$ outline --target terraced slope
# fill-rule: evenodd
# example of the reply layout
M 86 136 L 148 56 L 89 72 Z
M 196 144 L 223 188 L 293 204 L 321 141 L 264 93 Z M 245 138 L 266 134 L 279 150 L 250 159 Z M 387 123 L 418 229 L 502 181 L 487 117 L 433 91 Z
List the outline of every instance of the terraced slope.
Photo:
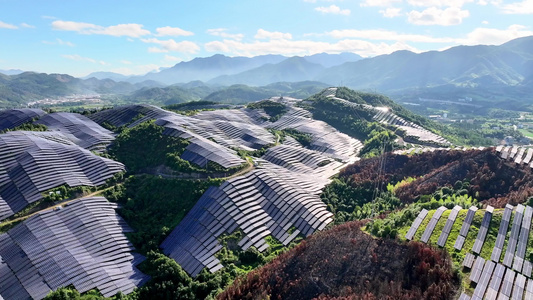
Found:
M 34 123 L 46 125 L 49 130 L 60 132 L 73 142 L 83 148 L 89 150 L 102 152 L 114 139 L 113 133 L 99 125 L 85 116 L 75 113 L 70 113 L 60 112 L 58 113 L 46 114 Z
M 332 214 L 326 210 L 326 206 L 319 198 L 320 189 L 328 182 L 322 178 L 322 182 L 315 180 L 314 176 L 308 176 L 282 168 L 260 160 L 260 167 L 246 175 L 237 177 L 225 182 L 218 188 L 212 187 L 207 191 L 179 225 L 173 231 L 161 245 L 164 253 L 177 261 L 191 276 L 197 276 L 205 266 L 213 273 L 223 267 L 214 255 L 222 248 L 217 239 L 224 234 L 230 234 L 240 228 L 245 236 L 238 244 L 244 251 L 253 246 L 261 252 L 268 248 L 265 237 L 271 235 L 287 246 L 299 233 L 307 236 L 323 228 L 332 221 Z
M 404 131 L 405 133 L 405 139 L 410 142 L 421 143 L 428 145 L 443 146 L 448 146 L 452 144 L 442 137 L 426 129 L 419 125 L 412 122 L 409 122 L 393 113 L 388 107 L 376 107 L 371 105 L 354 103 L 337 97 L 335 96 L 337 88 L 330 88 L 323 92 L 326 97 L 333 99 L 351 107 L 364 110 L 372 114 L 373 120 L 395 127 Z
M 114 174 L 124 170 L 124 166 L 120 163 L 95 155 L 89 151 L 81 148 L 71 142 L 64 136 L 58 133 L 9 132 L 0 136 L 0 220 L 4 219 L 21 210 L 29 204 L 43 199 L 42 193 L 50 189 L 64 185 L 72 187 L 79 186 L 96 186 L 104 184 L 107 179 L 111 178 Z
M 12 109 L 0 111 L 0 131 L 8 129 L 12 129 L 21 125 L 25 123 L 30 122 L 34 119 L 45 115 L 45 112 L 40 109 Z
M 31 217 L 4 234 L 0 235 L 0 298 L 9 299 L 42 299 L 52 290 L 72 285 L 81 293 L 96 288 L 107 298 L 119 292 L 129 293 L 149 279 L 134 267 L 142 261 L 143 257 L 133 253 L 134 250 L 124 234 L 131 230 L 115 212 L 112 204 L 102 197 L 79 199 L 60 210 L 49 210 Z

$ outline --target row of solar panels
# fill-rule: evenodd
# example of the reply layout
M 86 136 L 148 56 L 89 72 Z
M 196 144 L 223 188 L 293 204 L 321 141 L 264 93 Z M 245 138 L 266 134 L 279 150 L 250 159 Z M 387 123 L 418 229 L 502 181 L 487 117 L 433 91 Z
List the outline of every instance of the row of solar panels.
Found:
M 503 159 L 512 160 L 518 164 L 529 164 L 533 169 L 533 148 L 528 148 L 516 146 L 500 146 L 502 145 L 496 147 L 496 151 L 500 154 Z
M 127 293 L 146 282 L 149 278 L 134 267 L 145 258 L 133 253 L 134 249 L 123 233 L 132 231 L 115 212 L 115 206 L 102 197 L 80 199 L 70 203 L 62 209 L 45 211 L 31 217 L 0 236 L 0 298 L 9 299 L 43 299 L 51 290 L 72 285 L 81 293 L 96 288 L 105 296 L 109 297 L 119 292 Z
M 0 131 L 14 128 L 28 122 L 46 125 L 49 131 L 58 131 L 72 142 L 85 149 L 100 152 L 104 151 L 114 138 L 112 132 L 102 127 L 85 116 L 75 113 L 70 113 L 62 112 L 47 114 L 43 111 L 39 109 L 12 109 L 8 110 L 0 111 Z
M 485 299 L 489 300 L 504 299 L 533 299 L 533 279 L 528 279 L 523 275 L 510 268 L 500 263 L 496 263 L 488 260 L 486 261 L 481 257 L 475 257 L 471 254 L 467 254 L 463 263 L 463 267 L 471 269 L 471 273 L 469 278 L 471 282 L 476 284 L 472 297 L 463 292 L 459 299 L 462 300 L 477 300 Z
M 82 186 L 96 186 L 101 185 L 115 174 L 124 170 L 124 166 L 120 163 L 98 156 L 67 141 L 69 139 L 59 140 L 66 143 L 59 143 L 55 141 L 58 133 L 9 132 L 0 135 L 0 220 L 4 219 L 23 209 L 29 204 L 42 199 L 41 193 L 53 188 L 63 185 L 67 185 L 71 187 Z
M 395 126 L 405 131 L 406 131 L 407 136 L 412 136 L 422 142 L 446 146 L 451 145 L 451 143 L 444 138 L 412 122 L 409 122 L 393 113 L 390 109 L 384 108 L 374 107 L 370 105 L 354 103 L 335 96 L 336 88 L 330 88 L 327 93 L 323 94 L 346 105 L 359 109 L 363 109 L 372 113 L 373 113 L 373 119 L 381 123 Z
M 214 255 L 222 247 L 217 240 L 224 234 L 230 234 L 239 228 L 243 231 L 244 237 L 238 244 L 244 251 L 252 246 L 263 252 L 268 246 L 264 238 L 270 234 L 287 246 L 298 234 L 309 235 L 317 230 L 321 230 L 332 221 L 332 214 L 326 210 L 325 204 L 318 198 L 317 182 L 282 168 L 272 165 L 265 161 L 261 161 L 262 167 L 246 175 L 234 178 L 224 183 L 219 187 L 212 187 L 206 192 L 178 226 L 173 231 L 161 245 L 164 253 L 176 260 L 190 275 L 195 276 L 206 266 L 212 273 L 223 267 Z

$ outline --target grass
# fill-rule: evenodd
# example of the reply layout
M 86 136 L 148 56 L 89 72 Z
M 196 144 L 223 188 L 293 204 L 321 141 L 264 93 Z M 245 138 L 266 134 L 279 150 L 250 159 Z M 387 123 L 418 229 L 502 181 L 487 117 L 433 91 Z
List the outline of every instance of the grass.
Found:
M 533 132 L 529 131 L 531 130 L 523 129 L 518 129 L 518 131 L 522 133 L 524 136 L 529 138 L 533 138 Z

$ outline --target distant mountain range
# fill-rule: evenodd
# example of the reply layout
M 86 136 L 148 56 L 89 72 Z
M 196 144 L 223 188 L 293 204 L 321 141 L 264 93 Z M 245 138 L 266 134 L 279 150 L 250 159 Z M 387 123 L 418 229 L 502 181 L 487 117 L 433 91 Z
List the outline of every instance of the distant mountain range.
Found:
M 319 82 L 321 86 L 327 85 L 336 86 L 342 85 L 355 89 L 369 90 L 399 97 L 440 96 L 473 95 L 502 102 L 511 101 L 522 101 L 533 93 L 533 36 L 516 39 L 498 46 L 458 46 L 442 51 L 431 51 L 417 54 L 409 51 L 398 51 L 391 54 L 363 59 L 354 53 L 329 54 L 325 53 L 302 57 L 286 57 L 279 55 L 267 55 L 252 57 L 229 57 L 219 54 L 204 58 L 196 58 L 187 62 L 181 62 L 170 68 L 140 76 L 129 76 L 107 72 L 93 73 L 81 80 L 68 75 L 31 73 L 27 72 L 8 76 L 0 74 L 0 102 L 13 102 L 21 103 L 30 98 L 55 96 L 86 92 L 130 94 L 129 99 L 159 99 L 164 102 L 173 102 L 192 98 L 205 97 L 206 93 L 216 92 L 233 85 L 246 85 L 254 87 L 264 87 L 274 83 Z M 185 89 L 192 94 L 182 94 Z M 11 74 L 19 70 L 10 70 Z

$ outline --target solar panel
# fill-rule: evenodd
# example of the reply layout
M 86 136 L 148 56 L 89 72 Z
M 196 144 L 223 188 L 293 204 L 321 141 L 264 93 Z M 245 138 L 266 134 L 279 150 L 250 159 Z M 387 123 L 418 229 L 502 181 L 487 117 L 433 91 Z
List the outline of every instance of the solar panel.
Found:
M 486 262 L 483 268 L 480 278 L 474 291 L 473 296 L 480 298 L 478 299 L 483 299 L 493 272 L 495 267 L 495 263 L 491 261 L 486 261 Z
M 421 241 L 425 243 L 427 243 L 438 221 L 442 215 L 445 210 L 447 210 L 445 206 L 440 206 L 435 212 L 429 222 L 423 234 L 422 233 Z
M 410 228 L 406 235 L 406 239 L 411 240 L 412 240 L 414 236 L 420 225 L 425 218 L 427 216 L 428 212 L 426 209 L 422 209 L 413 223 Z
M 471 269 L 475 260 L 476 257 L 472 254 L 471 253 L 467 253 L 465 256 L 465 258 L 462 265 L 467 268 Z
M 504 211 L 500 225 L 495 245 L 491 256 L 491 260 L 498 262 L 500 259 L 501 254 L 504 244 L 508 228 L 509 223 L 511 218 L 513 207 L 512 205 L 508 204 L 507 204 Z
M 530 206 L 526 206 L 523 218 L 521 227 L 518 241 L 517 246 L 516 256 L 513 265 L 513 269 L 521 273 L 524 262 L 527 245 L 527 241 L 529 236 L 531 224 L 531 220 L 533 215 L 533 210 Z
M 492 219 L 492 215 L 494 208 L 491 206 L 487 206 L 478 234 L 474 243 L 472 251 L 477 254 L 479 254 L 480 253 L 487 234 L 491 219 Z
M 7 299 L 42 299 L 52 290 L 62 287 L 72 285 L 81 293 L 97 287 L 106 298 L 112 296 L 119 292 L 129 293 L 136 287 L 145 283 L 149 278 L 134 267 L 143 260 L 142 256 L 132 253 L 133 249 L 125 237 L 123 220 L 115 213 L 113 206 L 104 197 L 93 197 L 74 201 L 60 210 L 48 210 L 34 215 L 0 236 L 0 295 Z M 108 238 L 111 232 L 120 237 L 118 240 Z
M 524 206 L 520 204 L 516 207 L 516 211 L 514 216 L 513 223 L 511 230 L 511 233 L 507 247 L 504 257 L 503 264 L 507 266 L 507 267 L 511 267 L 515 253 L 516 247 L 518 240 L 520 230 L 524 211 Z
M 451 212 L 449 216 L 441 234 L 438 240 L 437 245 L 443 248 L 451 231 L 452 227 L 459 212 L 462 208 L 461 206 L 456 205 Z
M 472 282 L 478 283 L 482 273 L 485 262 L 485 260 L 481 257 L 477 257 L 472 268 L 471 274 L 469 278 Z

